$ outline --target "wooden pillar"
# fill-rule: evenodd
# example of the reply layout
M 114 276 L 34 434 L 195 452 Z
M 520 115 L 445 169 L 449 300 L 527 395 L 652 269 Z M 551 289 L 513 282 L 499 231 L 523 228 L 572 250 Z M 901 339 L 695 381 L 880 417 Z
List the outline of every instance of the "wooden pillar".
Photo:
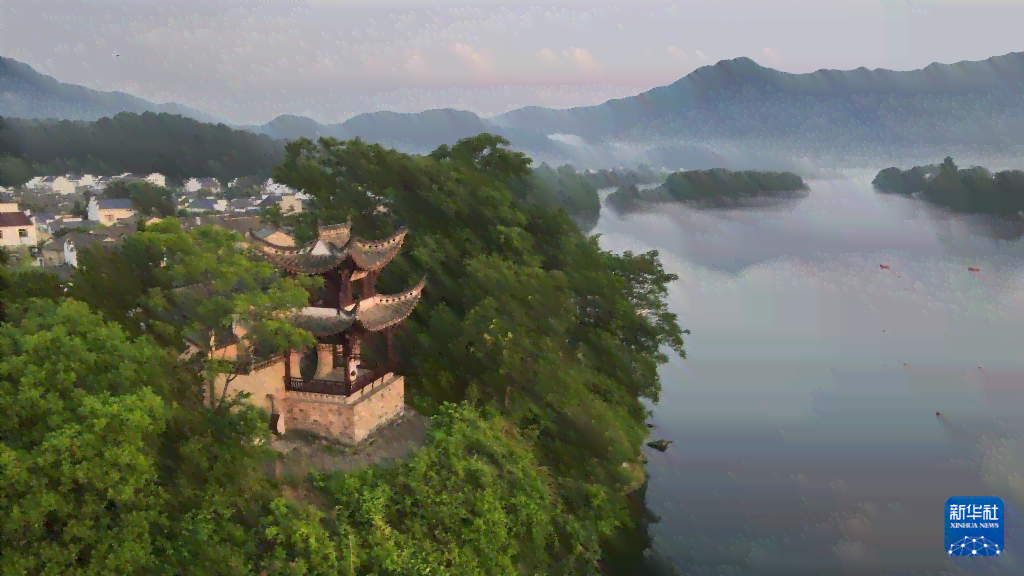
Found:
M 342 340 L 342 366 L 344 374 L 343 375 L 343 380 L 347 385 L 351 385 L 353 380 L 350 375 L 348 368 L 351 356 L 351 333 L 344 333 Z
M 352 333 L 349 337 L 349 353 L 347 358 L 345 367 L 346 373 L 346 380 L 350 383 L 354 381 L 357 376 L 357 367 L 360 363 L 361 345 L 361 335 L 357 333 Z
M 290 384 L 291 372 L 291 349 L 286 349 L 284 355 L 284 376 L 286 385 Z
M 339 308 L 345 307 L 353 303 L 352 284 L 351 280 L 352 272 L 351 265 L 345 264 L 343 268 L 339 268 L 340 281 L 339 292 Z
M 331 344 L 331 370 L 337 369 L 339 365 L 338 350 L 338 344 Z
M 375 289 L 376 281 L 379 275 L 379 271 L 369 271 L 363 280 L 363 293 L 360 297 L 364 299 L 372 297 L 376 294 Z
M 341 278 L 339 270 L 335 269 L 324 274 L 324 292 L 325 298 L 324 307 L 339 309 L 341 306 L 341 296 L 340 292 L 341 288 Z

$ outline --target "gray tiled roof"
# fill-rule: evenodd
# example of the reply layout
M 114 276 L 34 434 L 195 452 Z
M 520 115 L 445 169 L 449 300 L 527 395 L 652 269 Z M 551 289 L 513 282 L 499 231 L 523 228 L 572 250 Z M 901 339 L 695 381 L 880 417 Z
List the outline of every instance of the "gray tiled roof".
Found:
M 98 199 L 98 207 L 103 210 L 118 209 L 134 209 L 131 199 Z

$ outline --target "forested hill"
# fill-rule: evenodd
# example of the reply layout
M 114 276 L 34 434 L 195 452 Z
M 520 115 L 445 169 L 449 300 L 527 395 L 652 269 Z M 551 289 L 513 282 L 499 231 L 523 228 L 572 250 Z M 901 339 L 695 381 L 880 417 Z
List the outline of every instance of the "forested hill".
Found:
M 425 275 L 429 285 L 395 340 L 399 373 L 406 377 L 406 403 L 433 420 L 426 444 L 395 465 L 344 472 L 266 474 L 277 466 L 265 413 L 211 392 L 215 375 L 236 367 L 205 353 L 179 363 L 184 339 L 207 343 L 240 316 L 252 327 L 242 340 L 262 350 L 309 349 L 314 337 L 280 321 L 279 311 L 304 306 L 323 281 L 286 275 L 239 249 L 240 235 L 213 227 L 183 228 L 173 219 L 143 226 L 116 249 L 86 248 L 66 285 L 38 266 L 0 267 L 0 477 L 0 574 L 265 576 L 572 576 L 637 575 L 649 539 L 634 527 L 626 494 L 642 481 L 649 406 L 661 396 L 660 370 L 669 350 L 685 358 L 682 330 L 665 303 L 669 284 L 678 279 L 665 271 L 656 252 L 613 254 L 582 234 L 562 211 L 521 201 L 507 183 L 529 178 L 530 159 L 508 149 L 508 140 L 484 134 L 420 157 L 357 141 L 292 141 L 272 178 L 311 196 L 298 237 L 315 235 L 318 225 L 351 221 L 357 234 L 383 238 L 404 227 L 410 231 L 401 251 L 380 274 L 380 293 L 397 293 Z M 171 289 L 201 282 L 210 287 L 196 313 L 183 314 L 165 296 Z
M 0 165 L 1 184 L 9 186 L 19 185 L 37 175 L 54 175 L 72 172 L 102 175 L 162 173 L 172 180 L 191 177 L 213 177 L 223 180 L 252 175 L 267 175 L 284 160 L 284 142 L 219 124 L 204 123 L 177 115 L 148 113 L 124 113 L 92 122 L 76 121 L 29 120 L 6 118 L 0 137 L 3 149 L 8 156 Z

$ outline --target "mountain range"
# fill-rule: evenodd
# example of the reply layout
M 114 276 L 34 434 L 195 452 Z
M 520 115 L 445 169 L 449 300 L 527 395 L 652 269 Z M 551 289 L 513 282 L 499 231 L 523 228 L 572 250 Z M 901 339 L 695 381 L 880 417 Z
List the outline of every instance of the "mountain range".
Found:
M 1024 147 L 1024 51 L 972 62 L 931 65 L 923 69 L 905 72 L 861 68 L 849 71 L 823 70 L 807 74 L 791 74 L 764 67 L 749 58 L 738 58 L 699 68 L 673 84 L 598 105 L 565 109 L 526 107 L 485 119 L 471 112 L 447 109 L 410 113 L 380 112 L 361 114 L 339 124 L 322 124 L 303 116 L 281 115 L 267 124 L 236 127 L 277 139 L 329 136 L 345 139 L 355 137 L 417 154 L 485 131 L 502 135 L 538 161 L 571 162 L 582 168 L 642 162 L 674 169 L 720 167 L 755 169 L 796 169 L 801 173 L 816 165 L 846 166 L 859 159 L 915 160 L 953 153 L 964 155 L 1018 155 Z M 0 61 L 0 115 L 25 118 L 39 117 L 90 120 L 124 111 L 172 112 L 207 122 L 218 121 L 212 115 L 178 104 L 156 104 L 122 93 L 97 91 L 62 83 L 6 57 Z

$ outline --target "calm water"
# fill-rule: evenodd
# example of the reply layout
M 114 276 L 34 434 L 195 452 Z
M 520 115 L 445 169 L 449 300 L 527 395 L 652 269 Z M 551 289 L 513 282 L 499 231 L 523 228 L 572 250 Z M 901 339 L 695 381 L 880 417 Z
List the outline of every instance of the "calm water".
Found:
M 846 179 L 811 181 L 810 197 L 772 208 L 714 211 L 667 207 L 652 213 L 620 217 L 606 210 L 597 226 L 604 247 L 613 251 L 658 249 L 667 268 L 681 277 L 672 287 L 670 305 L 693 335 L 687 337 L 688 360 L 675 359 L 663 369 L 664 392 L 655 412 L 655 437 L 676 441 L 665 454 L 650 450 L 649 505 L 663 520 L 652 528 L 656 547 L 687 574 L 886 574 L 1024 574 L 1024 361 L 1024 251 L 1017 227 L 952 215 L 916 200 L 875 194 L 869 183 L 872 174 Z M 1007 503 L 1006 553 L 997 558 L 947 558 L 943 546 L 944 499 L 960 495 L 997 495 Z M 967 265 L 980 265 L 980 273 L 969 273 Z

